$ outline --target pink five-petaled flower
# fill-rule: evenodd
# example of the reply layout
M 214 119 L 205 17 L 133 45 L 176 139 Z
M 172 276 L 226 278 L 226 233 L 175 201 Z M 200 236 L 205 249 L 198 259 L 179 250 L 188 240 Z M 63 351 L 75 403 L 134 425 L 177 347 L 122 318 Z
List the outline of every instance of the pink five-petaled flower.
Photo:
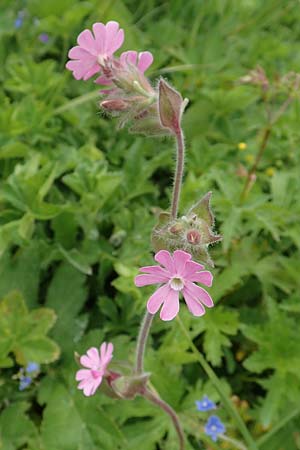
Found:
M 131 65 L 136 67 L 143 74 L 150 67 L 153 61 L 153 55 L 148 51 L 141 52 L 133 51 L 126 51 L 121 54 L 120 59 L 121 67 L 127 67 Z M 110 85 L 113 81 L 104 75 L 102 75 L 95 80 L 95 83 L 103 85 Z
M 207 286 L 211 286 L 213 277 L 211 272 L 203 270 L 204 266 L 191 260 L 191 254 L 181 250 L 176 250 L 172 256 L 167 250 L 160 250 L 153 258 L 163 266 L 147 266 L 140 269 L 144 274 L 136 276 L 135 281 L 135 285 L 139 287 L 154 284 L 162 284 L 149 299 L 147 305 L 148 313 L 155 314 L 163 304 L 160 314 L 160 318 L 165 321 L 171 320 L 179 313 L 179 293 L 182 292 L 184 298 L 188 308 L 194 316 L 201 316 L 205 314 L 205 309 L 203 305 L 209 308 L 214 306 L 212 299 L 205 289 L 193 283 L 199 282 Z
M 95 391 L 100 385 L 104 376 L 105 376 L 108 364 L 109 364 L 113 356 L 113 344 L 104 342 L 100 348 L 100 354 L 97 348 L 93 347 L 88 350 L 86 355 L 80 356 L 80 362 L 82 366 L 86 367 L 86 369 L 80 369 L 76 374 L 76 380 L 80 382 L 77 389 L 82 389 L 85 396 L 89 396 L 94 395 Z
M 77 41 L 79 45 L 74 47 L 70 50 L 68 55 L 71 60 L 66 63 L 66 68 L 72 71 L 75 79 L 80 80 L 80 79 L 87 80 L 101 70 L 101 66 L 110 58 L 111 58 L 114 52 L 122 46 L 124 39 L 124 33 L 123 29 L 120 29 L 118 23 L 114 21 L 109 21 L 106 25 L 99 23 L 95 23 L 93 26 L 93 33 L 89 30 L 85 30 L 79 34 Z

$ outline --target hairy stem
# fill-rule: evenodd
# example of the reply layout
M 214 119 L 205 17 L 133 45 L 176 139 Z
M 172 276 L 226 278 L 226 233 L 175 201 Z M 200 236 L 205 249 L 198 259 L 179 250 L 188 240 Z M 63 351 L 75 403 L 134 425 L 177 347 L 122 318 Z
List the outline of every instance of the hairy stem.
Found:
M 184 450 L 185 448 L 184 439 L 184 435 L 179 419 L 177 415 L 171 406 L 154 393 L 148 389 L 146 389 L 143 395 L 146 398 L 150 401 L 158 406 L 166 412 L 170 417 L 173 423 L 177 433 L 179 442 L 179 448 L 180 450 Z
M 229 437 L 225 435 L 220 435 L 220 439 L 221 439 L 227 442 L 232 444 L 236 449 L 243 450 L 247 450 L 247 448 L 241 443 L 235 439 Z
M 172 195 L 171 212 L 171 216 L 174 220 L 177 216 L 182 182 L 184 166 L 184 153 L 185 151 L 183 131 L 179 128 L 175 136 L 176 137 L 177 149 L 176 171 L 175 171 L 173 191 Z
M 253 181 L 253 175 L 255 175 L 256 170 L 266 148 L 271 132 L 271 125 L 268 125 L 264 130 L 260 146 L 254 162 L 251 168 L 248 173 L 245 184 L 243 190 L 241 194 L 241 201 L 243 201 L 246 197 L 251 187 L 251 185 Z
M 139 374 L 143 373 L 144 369 L 144 357 L 145 349 L 149 333 L 153 319 L 154 315 L 150 314 L 147 310 L 146 313 L 143 319 L 140 329 L 137 342 L 136 355 L 136 367 L 135 371 Z
M 295 418 L 299 415 L 300 415 L 300 408 L 297 408 L 288 415 L 286 416 L 268 432 L 257 440 L 257 446 L 262 447 L 269 439 L 273 438 L 276 433 L 286 426 L 289 421 L 294 419 Z
M 211 367 L 203 356 L 198 350 L 194 344 L 188 332 L 180 318 L 177 315 L 177 319 L 184 335 L 189 343 L 191 349 L 198 361 L 216 389 L 222 399 L 223 403 L 227 410 L 234 420 L 237 426 L 247 445 L 247 450 L 258 450 L 258 447 L 251 435 L 244 422 L 236 409 L 233 405 L 231 401 L 224 392 L 221 384 L 217 376 Z
M 248 173 L 243 190 L 240 197 L 241 202 L 244 201 L 253 184 L 253 177 L 254 177 L 259 164 L 267 145 L 273 126 L 278 120 L 286 111 L 289 106 L 292 102 L 294 98 L 291 93 L 286 100 L 282 104 L 278 110 L 273 115 L 269 111 L 267 115 L 268 117 L 268 122 L 262 134 L 262 137 L 258 152 L 256 156 L 255 160 L 251 168 Z M 298 80 L 296 85 L 298 89 Z

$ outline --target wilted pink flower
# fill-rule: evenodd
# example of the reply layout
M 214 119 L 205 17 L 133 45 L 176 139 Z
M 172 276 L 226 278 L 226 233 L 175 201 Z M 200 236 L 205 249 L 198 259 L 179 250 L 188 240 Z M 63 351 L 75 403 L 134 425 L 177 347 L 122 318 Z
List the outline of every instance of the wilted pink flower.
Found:
M 93 347 L 88 350 L 86 355 L 80 356 L 80 363 L 87 369 L 80 369 L 76 374 L 76 380 L 80 382 L 77 389 L 82 389 L 85 396 L 89 396 L 94 395 L 95 391 L 100 385 L 104 376 L 105 376 L 108 364 L 109 364 L 113 356 L 113 344 L 104 342 L 100 348 L 100 354 L 97 348 Z
M 150 67 L 153 61 L 153 55 L 148 51 L 143 52 L 131 51 L 126 51 L 121 54 L 119 61 L 120 63 L 119 68 L 127 68 L 131 65 L 136 67 L 142 74 Z M 112 80 L 104 75 L 102 75 L 95 80 L 95 83 L 102 85 L 110 85 L 112 82 Z
M 79 34 L 77 41 L 79 45 L 74 47 L 70 50 L 68 55 L 71 60 L 66 63 L 66 68 L 72 71 L 75 79 L 80 80 L 80 79 L 87 80 L 101 70 L 101 66 L 103 66 L 108 59 L 112 57 L 113 53 L 120 48 L 124 40 L 124 33 L 123 29 L 120 29 L 118 23 L 114 21 L 109 21 L 106 25 L 99 23 L 95 23 L 93 26 L 93 33 L 89 30 L 85 30 Z
M 139 287 L 154 284 L 162 284 L 149 299 L 147 305 L 148 313 L 155 314 L 161 306 L 160 318 L 165 321 L 171 320 L 179 313 L 179 293 L 182 292 L 184 298 L 188 308 L 194 316 L 201 316 L 205 314 L 205 309 L 203 305 L 210 308 L 214 306 L 212 299 L 205 289 L 193 283 L 198 282 L 211 287 L 213 278 L 211 272 L 203 270 L 204 266 L 191 260 L 191 254 L 181 250 L 176 250 L 172 256 L 167 250 L 160 250 L 153 258 L 163 266 L 147 266 L 140 269 L 144 274 L 136 276 L 135 281 L 135 285 Z

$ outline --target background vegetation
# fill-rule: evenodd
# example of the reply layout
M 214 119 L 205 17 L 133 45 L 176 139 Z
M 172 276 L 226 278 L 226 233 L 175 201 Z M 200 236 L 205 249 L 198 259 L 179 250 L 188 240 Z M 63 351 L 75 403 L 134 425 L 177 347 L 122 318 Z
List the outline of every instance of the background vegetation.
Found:
M 262 450 L 296 450 L 300 448 L 300 356 L 299 313 L 300 183 L 299 132 L 300 106 L 297 98 L 273 127 L 257 172 L 257 180 L 245 200 L 240 198 L 245 182 L 241 166 L 251 168 L 268 121 L 260 89 L 238 83 L 239 78 L 260 64 L 275 83 L 284 73 L 300 70 L 299 2 L 295 0 L 166 0 L 113 0 L 36 0 L 18 1 L 2 0 L 0 14 L 0 106 L 0 368 L 0 447 L 4 450 L 107 450 L 126 449 L 135 450 L 176 449 L 176 439 L 168 417 L 141 398 L 117 403 L 101 394 L 87 400 L 76 388 L 73 351 L 84 352 L 89 346 L 98 345 L 104 338 L 113 342 L 117 359 L 133 358 L 135 339 L 149 290 L 138 290 L 132 282 L 139 266 L 151 262 L 150 232 L 156 221 L 155 210 L 168 207 L 173 159 L 171 142 L 133 137 L 115 129 L 115 123 L 98 112 L 98 94 L 92 82 L 76 82 L 64 67 L 69 49 L 80 31 L 97 21 L 117 20 L 126 31 L 125 49 L 151 50 L 156 60 L 149 73 L 154 82 L 163 74 L 190 102 L 184 121 L 187 146 L 186 176 L 181 205 L 182 213 L 206 192 L 213 189 L 213 206 L 223 241 L 212 249 L 215 280 L 211 293 L 218 305 L 199 320 L 181 308 L 180 323 L 155 321 L 146 362 L 153 372 L 151 381 L 160 394 L 178 411 L 190 441 L 189 449 L 237 448 L 228 442 L 211 443 L 203 433 L 204 414 L 196 411 L 195 402 L 205 393 L 218 402 L 219 396 L 199 364 L 182 329 L 188 329 L 193 342 L 215 370 Z M 40 373 L 26 389 L 19 391 L 18 371 L 31 360 L 41 364 Z M 231 437 L 242 438 L 221 402 L 219 413 Z M 287 95 L 283 91 L 274 96 L 272 108 L 279 108 Z

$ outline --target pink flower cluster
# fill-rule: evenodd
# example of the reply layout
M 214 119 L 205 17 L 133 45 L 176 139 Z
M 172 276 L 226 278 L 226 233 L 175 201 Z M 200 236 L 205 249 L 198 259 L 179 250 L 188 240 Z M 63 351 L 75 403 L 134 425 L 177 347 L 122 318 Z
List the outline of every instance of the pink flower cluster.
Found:
M 78 389 L 82 389 L 85 396 L 90 396 L 94 395 L 97 389 L 100 385 L 104 377 L 108 376 L 107 368 L 113 356 L 113 344 L 104 342 L 101 346 L 99 350 L 97 348 L 93 347 L 88 350 L 86 355 L 80 356 L 80 363 L 86 369 L 80 369 L 76 374 L 76 380 L 79 381 Z
M 80 79 L 87 80 L 98 73 L 99 75 L 96 81 L 97 84 L 110 85 L 114 76 L 113 71 L 113 67 L 117 64 L 119 68 L 125 68 L 129 65 L 135 66 L 138 71 L 142 73 L 149 68 L 153 61 L 153 55 L 148 51 L 139 53 L 135 51 L 127 51 L 122 53 L 119 59 L 115 58 L 114 54 L 122 45 L 124 41 L 124 30 L 120 28 L 118 22 L 113 21 L 109 21 L 106 25 L 99 22 L 92 25 L 93 33 L 87 29 L 80 33 L 77 40 L 78 45 L 70 49 L 68 56 L 71 60 L 66 63 L 66 68 L 72 71 L 75 79 L 80 80 Z
M 203 270 L 204 266 L 192 260 L 190 254 L 181 250 L 176 250 L 172 256 L 167 250 L 160 250 L 153 258 L 162 265 L 149 266 L 143 267 L 139 270 L 146 274 L 137 275 L 135 279 L 135 285 L 139 287 L 154 284 L 163 284 L 151 296 L 148 301 L 147 306 L 148 311 L 151 315 L 157 313 L 161 306 L 160 318 L 165 321 L 173 320 L 179 311 L 179 294 L 182 293 L 188 308 L 194 316 L 201 316 L 205 314 L 205 310 L 204 306 L 210 308 L 214 306 L 212 299 L 206 290 L 194 283 L 199 282 L 207 286 L 211 286 L 213 277 L 210 271 Z

